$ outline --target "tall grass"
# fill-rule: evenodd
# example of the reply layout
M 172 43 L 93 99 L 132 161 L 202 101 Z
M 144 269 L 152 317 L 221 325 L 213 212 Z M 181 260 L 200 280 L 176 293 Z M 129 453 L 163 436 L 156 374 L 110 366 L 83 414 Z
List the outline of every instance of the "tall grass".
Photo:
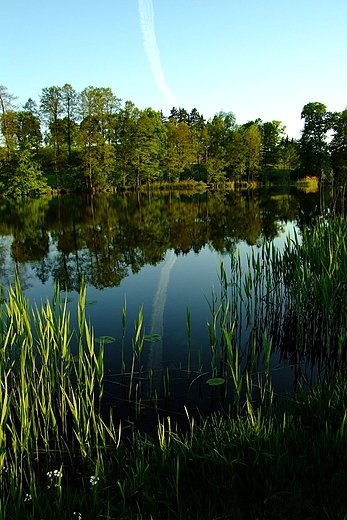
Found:
M 122 315 L 121 362 L 118 378 L 124 390 L 124 400 L 133 408 L 136 422 L 140 419 L 143 408 L 153 406 L 158 413 L 156 438 L 147 436 L 133 425 L 126 433 L 109 408 L 105 415 L 105 385 L 112 377 L 105 375 L 104 342 L 96 343 L 92 327 L 85 315 L 86 287 L 82 284 L 78 306 L 77 331 L 72 331 L 67 303 L 57 287 L 52 301 L 30 307 L 22 292 L 17 278 L 1 305 L 0 334 L 0 518 L 84 518 L 155 519 L 216 518 L 344 518 L 347 513 L 347 501 L 344 490 L 347 484 L 346 414 L 347 390 L 343 377 L 346 360 L 346 335 L 347 223 L 341 219 L 319 219 L 313 227 L 289 239 L 281 253 L 271 243 L 251 254 L 243 265 L 239 254 L 232 258 L 230 274 L 220 263 L 220 294 L 209 301 L 211 317 L 206 326 L 211 350 L 209 364 L 203 367 L 203 352 L 200 346 L 195 364 L 189 309 L 186 322 L 188 336 L 187 375 L 189 390 L 202 382 L 211 384 L 211 402 L 219 400 L 224 414 L 213 414 L 199 421 L 187 413 L 186 433 L 179 432 L 174 420 L 160 413 L 157 396 L 151 396 L 152 373 L 145 373 L 141 364 L 144 341 L 142 306 L 135 322 L 130 367 L 125 364 L 126 307 Z M 298 388 L 306 381 L 305 367 L 316 363 L 324 385 L 310 391 L 283 398 L 276 397 L 272 376 L 278 367 L 279 360 L 297 367 Z M 172 375 L 168 367 L 163 376 L 164 399 L 171 396 Z
M 298 346 L 304 348 L 306 352 L 310 349 L 313 355 L 319 355 L 319 350 L 323 348 L 324 355 L 328 357 L 335 355 L 341 342 L 345 344 L 345 339 L 347 311 L 347 301 L 345 296 L 347 273 L 347 222 L 341 218 L 327 219 L 319 218 L 313 228 L 304 229 L 301 244 L 296 240 L 288 244 L 283 256 L 284 268 L 284 283 L 287 291 L 288 307 L 288 314 L 294 315 L 296 319 L 294 324 Z
M 190 321 L 190 309 L 186 311 L 187 345 L 187 356 L 186 367 L 180 363 L 180 374 L 186 372 L 189 394 L 199 384 L 199 394 L 207 395 L 205 380 L 212 386 L 210 398 L 214 409 L 214 403 L 229 413 L 239 414 L 245 411 L 254 413 L 259 406 L 270 406 L 277 392 L 273 382 L 279 370 L 292 370 L 293 389 L 309 388 L 343 370 L 346 363 L 346 331 L 347 313 L 345 293 L 347 274 L 347 223 L 341 218 L 320 218 L 300 235 L 296 233 L 288 238 L 283 248 L 278 250 L 273 243 L 265 242 L 260 249 L 254 249 L 246 259 L 242 259 L 240 253 L 230 257 L 230 272 L 220 263 L 220 293 L 213 288 L 211 297 L 207 299 L 211 316 L 207 323 L 207 338 L 209 342 L 209 358 L 206 363 L 207 344 L 197 351 L 192 348 L 193 332 Z M 140 360 L 143 342 L 141 309 L 135 327 L 131 368 L 125 374 L 124 347 L 125 312 L 123 313 L 122 360 L 123 382 L 128 388 L 127 398 L 135 409 L 135 418 L 139 418 L 141 408 L 153 406 L 158 409 L 163 403 L 158 395 L 152 396 L 151 384 L 154 374 L 144 372 Z M 169 397 L 175 377 L 167 367 L 162 380 L 162 398 Z M 141 383 L 148 377 L 149 383 L 146 387 Z
M 338 378 L 334 384 L 326 384 L 308 394 L 302 393 L 273 409 L 270 415 L 261 410 L 233 418 L 215 414 L 198 424 L 187 413 L 187 433 L 182 435 L 169 417 L 158 422 L 157 438 L 150 438 L 135 430 L 128 444 L 111 447 L 99 459 L 95 456 L 86 462 L 76 482 L 66 477 L 74 462 L 63 464 L 42 477 L 44 485 L 39 486 L 37 467 L 32 467 L 32 485 L 28 493 L 22 493 L 22 500 L 14 504 L 17 491 L 12 489 L 13 496 L 2 495 L 2 517 L 32 519 L 49 517 L 90 520 L 100 518 L 169 520 L 198 518 L 204 520 L 224 518 L 241 520 L 261 518 L 287 519 L 344 519 L 347 511 L 346 487 L 347 483 L 346 384 Z
M 16 277 L 15 286 L 8 291 L 8 298 L 1 307 L 0 352 L 0 391 L 1 405 L 0 428 L 0 472 L 2 498 L 8 494 L 19 506 L 27 495 L 37 496 L 42 483 L 37 477 L 73 461 L 82 466 L 87 459 L 97 461 L 94 471 L 101 467 L 103 454 L 110 444 L 119 445 L 120 427 L 116 427 L 110 414 L 106 422 L 99 413 L 103 388 L 104 370 L 104 350 L 102 344 L 96 349 L 92 330 L 85 317 L 85 286 L 82 286 L 78 310 L 78 330 L 76 334 L 71 331 L 66 299 L 62 301 L 59 289 L 55 293 L 53 303 L 45 302 L 40 308 L 36 306 L 31 311 Z M 72 355 L 72 342 L 77 346 L 78 355 Z
M 220 307 L 214 302 L 211 308 L 213 327 L 208 324 L 213 354 L 220 344 L 220 375 L 232 380 L 235 396 L 235 403 L 238 407 L 243 387 L 249 399 L 250 382 L 258 380 L 254 387 L 258 387 L 261 401 L 267 395 L 271 399 L 271 374 L 283 367 L 292 367 L 295 377 L 295 388 L 299 389 L 319 382 L 345 369 L 347 338 L 346 334 L 347 312 L 346 286 L 347 274 L 347 222 L 341 218 L 319 218 L 311 228 L 306 228 L 301 234 L 288 237 L 282 252 L 271 243 L 265 243 L 260 250 L 249 255 L 242 266 L 239 255 L 232 257 L 229 277 L 222 262 L 220 280 L 221 284 Z M 214 367 L 217 360 L 212 356 Z

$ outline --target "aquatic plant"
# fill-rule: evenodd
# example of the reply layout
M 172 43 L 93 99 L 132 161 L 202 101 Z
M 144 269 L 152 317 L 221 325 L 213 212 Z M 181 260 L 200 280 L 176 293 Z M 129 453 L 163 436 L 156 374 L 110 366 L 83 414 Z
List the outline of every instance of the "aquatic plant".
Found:
M 60 467 L 67 460 L 78 460 L 82 463 L 89 457 L 102 460 L 102 453 L 110 444 L 119 445 L 121 430 L 120 425 L 114 426 L 111 409 L 107 419 L 103 418 L 99 412 L 102 398 L 104 373 L 104 350 L 102 341 L 96 349 L 92 330 L 85 317 L 85 301 L 86 287 L 82 284 L 78 310 L 78 330 L 75 334 L 71 329 L 67 304 L 57 287 L 52 303 L 45 302 L 40 308 L 36 305 L 31 309 L 21 290 L 17 277 L 14 286 L 8 292 L 8 298 L 1 306 L 0 335 L 0 387 L 1 405 L 0 428 L 0 468 L 6 468 L 6 473 L 1 475 L 2 492 L 10 493 L 19 504 L 26 495 L 36 496 L 41 482 L 36 476 L 42 472 L 59 486 L 63 476 L 60 470 L 51 470 L 52 465 Z M 77 355 L 72 354 L 77 349 Z
M 104 346 L 114 338 L 103 336 L 96 338 L 85 314 L 87 288 L 82 284 L 78 306 L 77 330 L 72 330 L 66 302 L 57 286 L 52 302 L 31 306 L 24 297 L 17 277 L 1 304 L 0 335 L 0 518 L 41 518 L 54 515 L 60 518 L 199 518 L 274 518 L 279 515 L 284 518 L 345 518 L 347 503 L 344 490 L 347 483 L 346 417 L 347 389 L 343 375 L 346 361 L 346 323 L 347 223 L 341 219 L 318 219 L 314 226 L 288 240 L 282 253 L 269 243 L 242 263 L 239 255 L 233 257 L 230 273 L 220 266 L 220 295 L 213 294 L 207 331 L 210 342 L 209 366 L 203 367 L 202 346 L 194 353 L 191 340 L 194 335 L 187 310 L 188 351 L 186 372 L 188 393 L 199 384 L 210 392 L 211 414 L 207 418 L 195 417 L 185 409 L 185 431 L 179 431 L 176 421 L 161 409 L 161 401 L 150 391 L 153 373 L 143 370 L 143 342 L 160 339 L 144 333 L 142 307 L 134 324 L 130 367 L 125 364 L 126 307 L 122 315 L 121 369 L 119 374 L 105 374 Z M 306 365 L 318 364 L 318 387 L 288 396 L 276 396 L 272 378 L 280 363 L 288 363 L 296 367 L 299 390 L 307 383 Z M 123 400 L 129 408 L 129 425 L 127 430 L 114 415 L 114 405 L 105 407 L 105 386 L 114 382 L 124 389 Z M 138 428 L 143 410 L 149 411 L 151 406 L 157 417 L 156 435 L 149 436 Z M 163 398 L 170 399 L 173 380 L 171 369 L 167 366 L 163 376 Z M 215 413 L 219 401 L 221 413 Z

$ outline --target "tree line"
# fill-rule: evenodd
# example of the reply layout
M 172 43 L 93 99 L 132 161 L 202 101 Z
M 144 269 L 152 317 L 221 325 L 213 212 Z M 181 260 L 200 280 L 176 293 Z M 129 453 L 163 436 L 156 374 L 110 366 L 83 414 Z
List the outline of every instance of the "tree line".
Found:
M 47 178 L 57 190 L 80 191 L 92 191 L 143 186 L 156 183 L 170 183 L 198 181 L 217 187 L 228 182 L 249 183 L 287 182 L 292 177 L 317 176 L 321 179 L 335 179 L 345 183 L 347 163 L 347 109 L 340 113 L 330 113 L 322 103 L 308 103 L 302 110 L 301 117 L 305 123 L 300 140 L 289 139 L 285 132 L 285 126 L 279 121 L 264 122 L 260 119 L 237 125 L 234 113 L 221 111 L 208 121 L 194 108 L 189 112 L 182 108 L 173 108 L 168 116 L 151 108 L 140 110 L 130 100 L 124 103 L 113 93 L 111 88 L 87 87 L 81 92 L 76 92 L 70 84 L 60 87 L 54 86 L 42 89 L 39 105 L 30 98 L 22 107 L 16 106 L 16 99 L 5 86 L 0 86 L 1 141 L 0 146 L 0 193 L 6 196 L 16 196 L 42 193 L 48 189 Z

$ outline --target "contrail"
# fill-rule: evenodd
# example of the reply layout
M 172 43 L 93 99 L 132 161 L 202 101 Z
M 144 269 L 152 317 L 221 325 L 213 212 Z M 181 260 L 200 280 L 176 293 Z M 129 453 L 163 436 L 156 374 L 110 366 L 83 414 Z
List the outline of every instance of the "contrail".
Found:
M 167 260 L 161 271 L 160 277 L 156 293 L 154 297 L 150 333 L 163 336 L 164 326 L 164 312 L 167 293 L 167 288 L 169 283 L 171 270 L 175 263 L 177 258 L 173 250 L 167 255 Z M 162 357 L 163 343 L 162 339 L 159 341 L 151 344 L 148 356 L 148 370 L 152 369 L 154 373 L 152 391 L 156 390 L 159 397 L 162 380 Z
M 151 67 L 155 80 L 156 84 L 163 94 L 166 101 L 168 110 L 171 110 L 172 108 L 177 106 L 175 98 L 173 94 L 166 83 L 160 59 L 160 54 L 155 35 L 154 18 L 153 5 L 152 0 L 139 0 L 139 7 L 140 19 L 144 40 L 145 51 Z

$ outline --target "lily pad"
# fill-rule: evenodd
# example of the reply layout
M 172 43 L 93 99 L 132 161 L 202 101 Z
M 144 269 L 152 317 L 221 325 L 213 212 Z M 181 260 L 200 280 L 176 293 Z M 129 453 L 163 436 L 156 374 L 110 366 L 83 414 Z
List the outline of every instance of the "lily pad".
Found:
M 157 342 L 161 340 L 162 338 L 162 336 L 158 334 L 149 334 L 144 336 L 144 340 L 150 342 Z
M 96 304 L 98 302 L 95 300 L 89 300 L 91 301 L 86 301 L 85 304 L 86 308 L 88 306 L 92 306 Z
M 115 342 L 115 338 L 111 336 L 102 336 L 95 338 L 95 340 L 98 344 L 99 343 L 107 344 Z
M 223 384 L 224 384 L 225 380 L 224 378 L 211 378 L 206 381 L 206 383 L 210 386 L 219 386 Z

